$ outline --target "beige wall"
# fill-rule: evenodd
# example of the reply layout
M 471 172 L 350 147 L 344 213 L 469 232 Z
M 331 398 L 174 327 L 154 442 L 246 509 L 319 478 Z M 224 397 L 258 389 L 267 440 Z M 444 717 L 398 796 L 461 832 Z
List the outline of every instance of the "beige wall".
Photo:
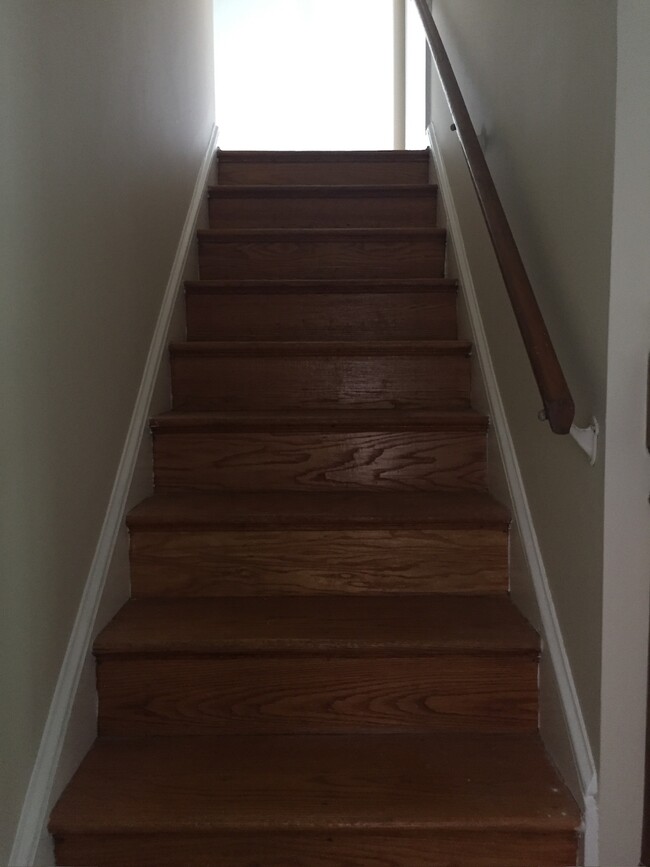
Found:
M 488 0 L 433 0 L 433 10 L 478 131 L 484 140 L 486 155 L 576 402 L 578 423 L 586 425 L 593 414 L 603 423 L 605 413 L 616 74 L 616 6 L 615 0 Z M 432 114 L 457 198 L 474 273 L 479 275 L 479 300 L 496 371 L 562 631 L 594 753 L 598 753 L 600 714 L 600 663 L 602 607 L 603 460 L 593 468 L 570 437 L 557 437 L 535 417 L 542 406 L 470 187 L 456 135 L 449 130 L 444 98 L 433 78 Z M 526 606 L 526 591 L 515 582 L 513 590 Z
M 154 324 L 188 205 L 213 124 L 212 0 L 59 0 L 54 4 L 31 0 L 2 0 L 0 7 L 0 258 L 2 265 L 2 293 L 0 299 L 0 528 L 0 695 L 0 864 L 6 862 L 71 628 L 97 540 L 132 410 Z

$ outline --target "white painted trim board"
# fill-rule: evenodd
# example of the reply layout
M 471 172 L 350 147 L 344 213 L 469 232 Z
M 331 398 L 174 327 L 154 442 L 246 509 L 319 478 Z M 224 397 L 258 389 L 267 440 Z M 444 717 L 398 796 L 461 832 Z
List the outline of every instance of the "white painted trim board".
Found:
M 218 128 L 214 125 L 198 174 L 155 326 L 125 442 L 97 544 L 57 682 L 21 813 L 8 867 L 32 867 L 47 820 L 52 789 L 83 667 L 90 653 L 94 627 L 119 531 L 124 522 L 128 497 L 143 437 L 146 433 L 152 399 L 161 364 L 166 355 L 168 335 L 174 309 L 182 288 L 185 269 L 195 236 L 199 215 L 206 191 L 217 143 Z
M 447 215 L 449 232 L 453 241 L 457 264 L 473 335 L 477 356 L 489 402 L 491 417 L 510 494 L 513 511 L 516 519 L 529 568 L 540 613 L 544 651 L 549 654 L 562 702 L 562 708 L 584 801 L 583 808 L 585 819 L 585 852 L 587 865 L 597 865 L 597 811 L 596 807 L 597 781 L 596 768 L 573 677 L 551 592 L 519 464 L 516 455 L 482 320 L 475 283 L 462 231 L 452 187 L 433 124 L 427 130 L 441 196 Z

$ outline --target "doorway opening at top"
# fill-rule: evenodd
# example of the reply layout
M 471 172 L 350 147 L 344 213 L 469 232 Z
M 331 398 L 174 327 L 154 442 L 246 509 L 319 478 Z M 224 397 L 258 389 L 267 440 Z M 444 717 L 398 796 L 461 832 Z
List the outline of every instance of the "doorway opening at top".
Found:
M 395 148 L 394 94 L 396 85 L 406 93 L 406 148 L 425 148 L 425 40 L 416 11 L 407 3 L 406 26 L 406 74 L 395 68 L 395 38 L 400 39 L 401 26 L 395 24 L 396 0 L 214 0 L 216 117 L 220 130 L 220 146 L 225 149 L 264 150 L 369 150 Z

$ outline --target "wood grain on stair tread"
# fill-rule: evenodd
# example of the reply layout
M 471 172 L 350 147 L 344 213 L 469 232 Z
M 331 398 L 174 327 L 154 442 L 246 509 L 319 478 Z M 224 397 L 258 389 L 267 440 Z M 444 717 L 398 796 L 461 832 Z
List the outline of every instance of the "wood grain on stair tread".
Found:
M 263 352 L 252 348 L 224 349 L 222 353 L 205 350 L 175 352 L 172 356 L 173 409 L 187 411 L 280 411 L 300 409 L 467 409 L 470 403 L 471 369 L 469 357 L 461 352 L 424 354 L 416 352 L 379 354 L 338 351 L 325 354 L 314 346 L 313 354 L 301 348 L 293 355 L 267 345 Z
M 428 428 L 385 429 L 367 413 L 365 430 L 357 427 L 364 414 L 358 414 L 356 430 L 347 428 L 344 418 L 330 425 L 325 419 L 317 428 L 319 413 L 315 413 L 301 429 L 299 415 L 294 413 L 287 430 L 280 414 L 264 427 L 245 428 L 245 420 L 231 428 L 198 416 L 195 427 L 167 428 L 153 426 L 155 487 L 157 491 L 186 490 L 330 490 L 336 489 L 425 490 L 459 489 L 480 490 L 485 489 L 486 441 L 484 429 L 436 428 L 432 418 Z
M 435 735 L 353 736 L 235 736 L 171 738 L 149 738 L 97 741 L 52 813 L 49 829 L 54 833 L 197 833 L 215 831 L 359 831 L 480 829 L 484 830 L 575 831 L 580 818 L 567 791 L 559 784 L 536 735 Z
M 298 341 L 224 342 L 188 342 L 171 345 L 173 408 L 188 411 L 327 409 L 361 408 L 388 409 L 464 409 L 469 407 L 471 370 L 469 359 L 470 345 L 464 341 Z
M 172 343 L 170 349 L 172 356 L 257 357 L 326 357 L 330 356 L 395 358 L 412 356 L 421 357 L 455 356 L 466 357 L 471 353 L 472 345 L 468 340 L 397 340 L 383 341 L 371 340 L 350 342 L 337 340 L 325 341 L 241 341 L 189 341 Z
M 539 641 L 534 631 L 507 597 L 467 597 L 434 595 L 390 598 L 374 597 L 286 597 L 215 599 L 154 599 L 129 601 L 96 639 L 95 650 L 98 654 L 131 653 L 293 654 L 414 655 L 456 652 L 481 654 L 490 653 L 538 655 Z
M 385 243 L 392 241 L 418 240 L 428 242 L 436 240 L 446 240 L 448 230 L 438 227 L 347 227 L 295 228 L 271 227 L 269 228 L 235 229 L 197 229 L 197 236 L 200 244 L 219 245 L 234 241 L 263 242 L 292 240 L 296 242 L 305 241 L 313 242 L 346 241 L 351 242 L 365 240 L 370 240 Z
M 435 225 L 437 188 L 432 185 L 313 185 L 239 185 L 210 187 L 209 192 L 209 216 L 210 228 L 261 228 L 265 227 L 306 228 L 358 228 L 422 227 Z
M 322 199 L 333 198 L 342 199 L 364 197 L 371 199 L 386 197 L 391 198 L 399 198 L 408 197 L 430 199 L 436 199 L 438 187 L 434 184 L 360 184 L 338 185 L 299 184 L 281 185 L 236 185 L 230 186 L 222 184 L 208 187 L 208 197 L 221 200 L 250 198 L 255 200 L 269 198 L 307 198 Z
M 146 735 L 310 733 L 314 734 L 466 731 L 481 732 L 533 732 L 537 730 L 537 659 L 528 653 L 475 655 L 451 652 L 434 656 L 420 655 L 383 657 L 324 655 L 310 656 L 275 654 L 225 656 L 190 652 L 174 654 L 102 654 L 98 660 L 99 736 L 121 737 Z
M 361 410 L 348 409 L 340 411 L 330 410 L 314 410 L 275 412 L 209 412 L 205 413 L 167 412 L 154 417 L 151 422 L 152 429 L 158 434 L 181 431 L 257 431 L 261 430 L 300 431 L 308 430 L 317 432 L 330 429 L 351 432 L 373 430 L 402 431 L 407 430 L 464 431 L 486 431 L 489 422 L 487 417 L 473 410 L 451 411 L 421 411 Z
M 129 602 L 97 639 L 100 734 L 113 736 L 227 733 L 476 731 L 509 732 L 537 729 L 537 637 L 506 597 L 462 600 L 442 596 L 411 600 L 311 598 L 157 600 Z
M 221 203 L 235 201 L 240 202 L 248 200 L 258 206 L 266 201 L 312 200 L 326 207 L 329 200 L 337 200 L 344 204 L 352 200 L 365 200 L 373 204 L 379 200 L 406 201 L 413 203 L 419 200 L 434 204 L 438 193 L 438 185 L 429 183 L 413 184 L 362 184 L 257 184 L 211 185 L 208 189 L 208 199 L 212 202 Z M 397 221 L 391 225 L 400 228 L 405 228 L 411 225 L 408 221 L 404 223 Z M 298 224 L 295 228 L 309 228 L 304 224 Z M 364 228 L 372 228 L 371 224 L 365 224 Z M 434 225 L 435 221 L 431 219 L 428 224 Z M 331 223 L 329 228 L 336 228 Z M 430 216 L 435 217 L 435 211 Z
M 489 495 L 477 492 L 448 493 L 428 492 L 396 492 L 389 495 L 348 491 L 324 493 L 284 492 L 244 493 L 222 492 L 214 494 L 156 495 L 145 500 L 128 513 L 127 522 L 131 529 L 172 527 L 180 529 L 254 526 L 260 528 L 286 527 L 320 529 L 331 527 L 356 528 L 420 528 L 457 529 L 462 527 L 507 529 L 509 522 L 508 511 Z
M 503 593 L 507 587 L 508 540 L 506 527 L 475 529 L 470 526 L 463 529 L 324 529 L 312 530 L 285 528 L 271 530 L 246 527 L 231 530 L 209 527 L 197 530 L 153 529 L 145 526 L 131 530 L 131 571 L 132 593 L 137 597 L 312 595 L 323 594 L 397 595 L 435 593 L 472 594 Z
M 335 832 L 302 834 L 289 832 L 222 834 L 155 834 L 83 836 L 67 836 L 57 842 L 58 863 L 76 867 L 167 867 L 214 867 L 214 850 L 219 849 L 219 867 L 241 867 L 248 864 L 258 867 L 401 867 L 534 867 L 565 867 L 576 862 L 577 834 L 574 830 L 550 833 L 520 831 L 446 830 L 437 832 L 385 833 L 367 833 Z
M 456 279 L 446 278 L 357 278 L 355 279 L 288 279 L 284 280 L 262 279 L 198 280 L 187 280 L 185 286 L 186 293 L 244 294 L 248 293 L 311 294 L 322 292 L 329 294 L 367 293 L 371 294 L 392 293 L 451 293 L 456 294 L 458 286 Z
M 270 164 L 265 162 L 223 165 L 219 170 L 219 181 L 224 184 L 260 185 L 315 184 L 349 185 L 354 183 L 375 184 L 420 184 L 427 183 L 429 179 L 429 166 L 423 163 L 392 164 L 388 163 L 347 163 L 316 164 L 302 163 Z
M 445 230 L 413 227 L 406 229 L 380 228 L 351 228 L 199 230 L 199 271 L 202 279 L 234 278 L 263 278 L 440 277 L 444 276 L 445 246 Z
M 342 291 L 335 290 L 333 281 L 318 288 L 270 288 L 202 291 L 186 290 L 187 339 L 191 341 L 237 340 L 330 341 L 344 341 L 455 339 L 457 335 L 455 290 L 427 291 L 416 289 L 409 293 L 406 286 L 392 292 L 349 288 Z

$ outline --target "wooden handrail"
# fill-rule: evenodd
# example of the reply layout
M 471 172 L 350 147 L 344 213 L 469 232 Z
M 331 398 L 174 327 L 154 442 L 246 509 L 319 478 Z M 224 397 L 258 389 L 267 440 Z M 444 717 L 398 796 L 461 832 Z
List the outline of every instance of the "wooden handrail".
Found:
M 569 434 L 574 417 L 574 403 L 549 335 L 476 133 L 448 56 L 426 0 L 414 0 L 422 21 L 431 55 L 437 69 L 482 210 L 513 309 L 526 349 L 543 403 L 545 415 L 553 432 L 559 434 Z

